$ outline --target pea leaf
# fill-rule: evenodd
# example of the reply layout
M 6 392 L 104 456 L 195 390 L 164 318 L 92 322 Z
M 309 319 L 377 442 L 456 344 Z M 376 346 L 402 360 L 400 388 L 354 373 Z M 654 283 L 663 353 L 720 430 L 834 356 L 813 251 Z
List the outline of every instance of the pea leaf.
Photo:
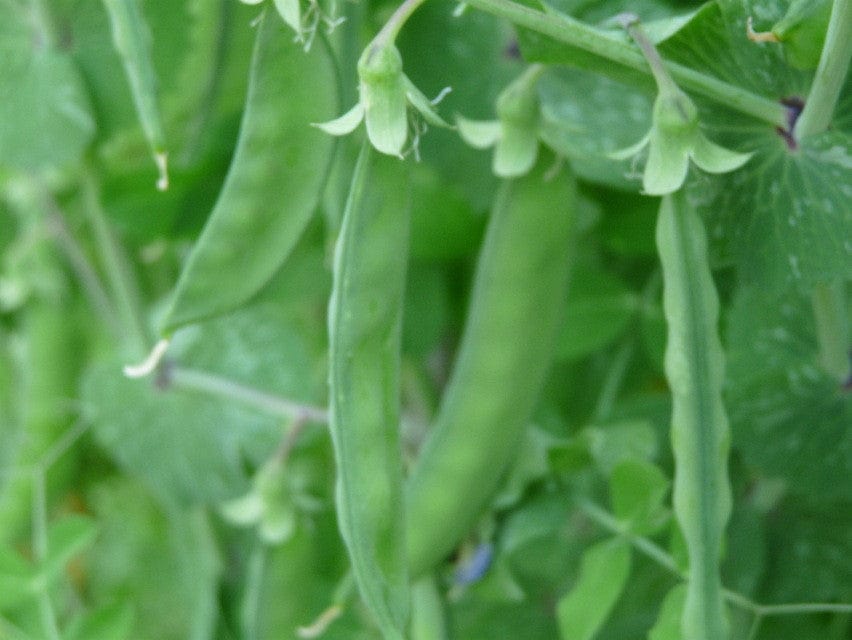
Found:
M 133 623 L 133 612 L 128 603 L 119 603 L 106 605 L 85 613 L 72 620 L 64 631 L 63 640 L 123 640 L 129 638 Z
M 651 117 L 651 98 L 648 93 L 625 85 L 605 77 L 577 69 L 554 68 L 542 77 L 540 84 L 542 123 L 541 135 L 543 142 L 568 159 L 577 175 L 589 181 L 628 190 L 639 190 L 639 183 L 628 178 L 631 168 L 629 160 L 619 161 L 609 159 L 606 154 L 633 144 L 647 133 Z
M 37 170 L 64 166 L 78 159 L 94 135 L 95 124 L 89 109 L 88 98 L 78 72 L 69 56 L 52 45 L 48 27 L 27 16 L 29 10 L 19 3 L 5 2 L 0 5 L 0 158 L 3 165 L 25 170 Z
M 39 564 L 34 580 L 37 588 L 42 589 L 48 588 L 63 572 L 67 563 L 93 542 L 97 531 L 96 524 L 92 518 L 79 515 L 70 515 L 50 524 L 47 533 L 47 554 L 43 562 Z
M 815 283 L 852 277 L 852 245 L 847 241 L 852 235 L 852 209 L 848 206 L 852 185 L 852 155 L 849 137 L 839 132 L 828 132 L 803 141 L 796 152 L 791 152 L 779 137 L 764 137 L 753 159 L 741 170 L 720 176 L 695 180 L 690 191 L 691 198 L 708 221 L 708 230 L 717 261 L 735 264 L 744 282 L 781 292 L 794 286 L 808 291 Z
M 613 511 L 617 518 L 628 525 L 631 531 L 639 535 L 647 536 L 657 533 L 668 521 L 670 514 L 663 504 L 669 490 L 670 482 L 658 467 L 648 462 L 637 460 L 624 460 L 613 469 L 610 479 L 610 494 Z
M 97 610 L 119 601 L 115 614 L 102 613 L 103 618 L 90 619 L 86 624 L 110 626 L 117 633 L 122 629 L 128 615 L 121 602 L 129 603 L 134 613 L 130 637 L 136 640 L 203 640 L 211 637 L 217 611 L 216 601 L 219 560 L 206 514 L 201 509 L 183 510 L 172 507 L 162 509 L 140 484 L 126 478 L 114 477 L 100 480 L 89 492 L 88 502 L 100 525 L 100 534 L 84 560 L 87 578 L 87 595 Z
M 631 551 L 627 541 L 619 539 L 611 539 L 599 543 L 591 547 L 584 552 L 578 579 L 572 590 L 561 599 L 557 606 L 557 616 L 561 638 L 565 640 L 591 640 L 604 624 L 620 596 L 629 575 Z
M 680 584 L 671 589 L 664 600 L 653 628 L 648 632 L 648 640 L 680 640 L 682 636 L 681 621 L 686 595 L 686 585 Z
M 0 610 L 8 610 L 15 607 L 32 596 L 31 588 L 35 572 L 31 564 L 26 561 L 12 548 L 2 545 L 0 549 Z
M 618 277 L 608 271 L 588 267 L 575 269 L 570 284 L 564 324 L 558 351 L 559 358 L 575 359 L 588 355 L 609 344 L 620 336 L 626 329 L 638 306 L 638 299 Z
M 243 454 L 256 463 L 270 452 L 281 435 L 280 420 L 236 404 L 230 400 L 176 388 L 160 388 L 149 380 L 130 380 L 122 377 L 120 363 L 113 359 L 94 366 L 87 376 L 84 391 L 97 440 L 127 471 L 140 478 L 162 499 L 186 502 L 213 502 L 233 497 L 248 489 L 243 463 Z M 286 321 L 280 305 L 260 304 L 228 317 L 185 332 L 173 352 L 182 354 L 182 366 L 270 393 L 282 393 L 292 400 L 315 400 L 323 371 L 302 334 Z
M 840 386 L 819 368 L 814 325 L 809 297 L 793 292 L 778 296 L 762 290 L 743 288 L 736 297 L 728 321 L 728 352 L 727 395 L 732 427 L 733 444 L 749 465 L 766 477 L 783 479 L 791 493 L 806 496 L 813 502 L 852 496 L 849 478 L 852 471 L 852 402 Z

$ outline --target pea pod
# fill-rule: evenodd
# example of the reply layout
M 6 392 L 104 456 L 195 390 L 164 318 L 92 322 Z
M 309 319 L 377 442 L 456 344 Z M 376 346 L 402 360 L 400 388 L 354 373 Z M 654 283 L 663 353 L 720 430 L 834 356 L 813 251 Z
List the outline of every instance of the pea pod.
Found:
M 408 616 L 409 597 L 404 540 L 403 474 L 398 430 L 399 416 L 400 337 L 409 229 L 408 169 L 398 159 L 377 155 L 366 142 L 357 162 L 335 254 L 333 290 L 329 308 L 330 365 L 330 427 L 337 468 L 336 500 L 339 526 L 349 554 L 355 579 L 363 600 L 372 613 L 385 638 L 403 638 Z
M 151 35 L 143 14 L 139 5 L 139 0 L 103 0 L 110 18 L 114 45 L 122 60 L 136 110 L 146 138 L 150 146 L 160 174 L 157 185 L 160 190 L 165 190 L 168 186 L 165 137 L 158 102 L 158 93 L 157 80 L 151 49 Z
M 573 179 L 564 172 L 549 181 L 544 179 L 542 163 L 527 176 L 501 184 L 479 258 L 465 331 L 458 355 L 435 422 L 410 477 L 407 488 L 409 569 L 415 578 L 444 558 L 469 530 L 487 506 L 520 443 L 523 431 L 535 404 L 551 360 L 566 289 L 576 194 Z
M 681 191 L 663 198 L 658 220 L 656 237 L 664 281 L 664 311 L 668 329 L 664 367 L 673 398 L 671 435 L 675 466 L 673 497 L 675 515 L 685 537 L 689 561 L 689 575 L 682 625 L 683 637 L 698 640 L 721 640 L 727 638 L 719 568 L 725 526 L 731 510 L 731 491 L 727 475 L 727 459 L 730 435 L 722 395 L 724 361 L 718 330 L 719 302 L 709 267 L 706 236 L 702 221 Z
M 278 17 L 266 15 L 260 21 L 251 67 L 248 94 L 235 155 L 216 205 L 181 274 L 171 306 L 161 323 L 161 332 L 169 334 L 179 327 L 223 314 L 236 308 L 257 293 L 269 280 L 289 255 L 313 214 L 328 172 L 333 150 L 333 140 L 308 124 L 316 119 L 335 113 L 337 109 L 336 78 L 330 54 L 325 46 L 315 46 L 306 55 Z

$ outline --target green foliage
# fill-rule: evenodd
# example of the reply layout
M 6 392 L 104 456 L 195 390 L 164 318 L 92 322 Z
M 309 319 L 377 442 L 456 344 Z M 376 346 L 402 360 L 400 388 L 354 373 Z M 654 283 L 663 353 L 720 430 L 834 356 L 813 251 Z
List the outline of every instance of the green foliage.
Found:
M 0 0 L 0 638 L 17 640 L 277 640 L 291 639 L 534 640 L 846 640 L 852 611 L 852 406 L 849 393 L 852 259 L 852 121 L 850 0 L 468 0 L 464 3 L 301 0 Z M 158 360 L 128 362 L 156 344 Z

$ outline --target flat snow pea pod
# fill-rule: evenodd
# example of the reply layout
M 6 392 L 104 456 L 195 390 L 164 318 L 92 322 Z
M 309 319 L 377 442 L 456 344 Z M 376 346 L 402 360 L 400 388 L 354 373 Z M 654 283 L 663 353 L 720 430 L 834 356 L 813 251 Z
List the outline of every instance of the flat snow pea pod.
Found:
M 573 178 L 564 172 L 546 181 L 542 162 L 527 176 L 501 184 L 480 254 L 463 340 L 434 424 L 410 476 L 407 488 L 408 527 L 407 534 L 409 571 L 415 578 L 444 558 L 474 524 L 488 504 L 519 445 L 543 383 L 554 350 L 566 289 L 576 196 Z
M 407 167 L 397 159 L 378 154 L 365 142 L 358 160 L 335 252 L 332 294 L 329 307 L 330 372 L 330 427 L 337 468 L 336 502 L 340 529 L 350 557 L 353 573 L 364 603 L 371 611 L 386 639 L 403 639 L 408 617 L 409 595 L 404 539 L 403 471 L 398 429 L 401 326 L 409 231 L 409 184 Z
M 236 151 L 216 205 L 181 274 L 172 303 L 161 324 L 161 330 L 166 336 L 179 327 L 223 314 L 236 308 L 258 292 L 287 258 L 313 215 L 327 175 L 333 152 L 334 141 L 308 123 L 337 111 L 336 77 L 331 57 L 322 40 L 306 54 L 276 15 L 264 15 L 260 21 L 251 67 L 248 94 Z
M 136 110 L 146 138 L 150 146 L 160 174 L 157 185 L 160 190 L 168 188 L 167 161 L 165 138 L 158 102 L 158 84 L 152 56 L 151 35 L 138 0 L 102 0 L 110 17 L 114 45 L 122 60 Z
M 727 459 L 730 439 L 728 422 L 722 398 L 724 359 L 718 332 L 719 301 L 709 267 L 706 236 L 703 222 L 681 192 L 663 198 L 657 224 L 656 237 L 664 281 L 664 312 L 668 328 L 665 368 L 673 402 L 671 436 L 675 465 L 673 496 L 674 512 L 685 537 L 689 561 L 689 575 L 682 625 L 683 637 L 693 640 L 722 640 L 727 637 L 719 567 L 725 526 L 731 510 L 731 491 L 727 473 Z

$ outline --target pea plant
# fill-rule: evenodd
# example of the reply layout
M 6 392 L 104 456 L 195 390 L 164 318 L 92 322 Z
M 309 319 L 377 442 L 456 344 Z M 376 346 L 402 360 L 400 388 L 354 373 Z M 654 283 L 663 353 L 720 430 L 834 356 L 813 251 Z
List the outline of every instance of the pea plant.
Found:
M 846 77 L 852 52 L 852 0 L 402 0 L 0 0 L 0 639 L 95 640 L 454 639 L 844 640 L 852 629 L 852 420 L 848 305 L 852 267 L 852 97 Z

